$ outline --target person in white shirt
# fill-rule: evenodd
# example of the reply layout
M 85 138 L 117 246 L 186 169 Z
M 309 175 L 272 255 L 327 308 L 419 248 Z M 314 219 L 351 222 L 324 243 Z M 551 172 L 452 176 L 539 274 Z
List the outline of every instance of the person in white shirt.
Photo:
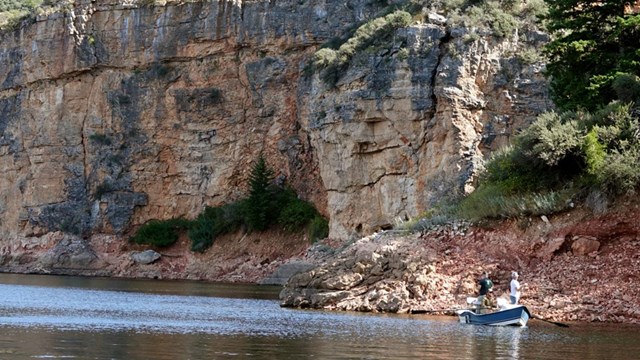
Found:
M 514 271 L 511 273 L 510 292 L 510 303 L 513 304 L 517 304 L 520 298 L 521 294 L 520 289 L 523 287 L 527 285 L 525 284 L 520 284 L 518 280 L 518 273 Z

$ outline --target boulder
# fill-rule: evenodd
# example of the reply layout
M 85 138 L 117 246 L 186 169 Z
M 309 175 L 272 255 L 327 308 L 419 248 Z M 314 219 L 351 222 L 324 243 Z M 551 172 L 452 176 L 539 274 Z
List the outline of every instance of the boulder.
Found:
M 133 261 L 138 264 L 150 264 L 160 259 L 161 256 L 162 255 L 153 250 L 144 250 L 146 251 L 132 253 L 130 256 Z
M 303 261 L 291 261 L 280 266 L 270 275 L 266 278 L 261 281 L 260 284 L 265 285 L 282 285 L 286 284 L 289 279 L 293 276 L 297 274 L 305 272 L 315 267 L 315 265 L 309 262 Z
M 576 237 L 571 247 L 572 251 L 574 255 L 587 255 L 594 252 L 598 251 L 600 247 L 600 242 L 596 238 L 587 236 Z
M 545 259 L 550 259 L 554 254 L 556 252 L 564 245 L 565 241 L 565 237 L 559 237 L 548 240 L 544 243 L 542 247 L 538 253 L 537 257 Z
M 430 23 L 442 26 L 446 25 L 447 19 L 447 18 L 443 16 L 436 13 L 429 13 L 427 17 L 427 18 Z

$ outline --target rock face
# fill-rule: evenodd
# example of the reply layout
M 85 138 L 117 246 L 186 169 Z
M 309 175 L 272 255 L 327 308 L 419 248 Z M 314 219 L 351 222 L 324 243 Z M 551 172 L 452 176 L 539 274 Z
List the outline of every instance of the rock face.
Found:
M 549 107 L 539 65 L 522 63 L 515 55 L 520 48 L 538 46 L 546 39 L 535 33 L 467 41 L 464 29 L 449 29 L 441 16 L 430 16 L 432 22 L 399 29 L 387 45 L 357 55 L 333 87 L 322 80 L 320 74 L 307 71 L 313 51 L 331 38 L 345 34 L 347 27 L 375 17 L 381 5 L 363 0 L 345 2 L 303 1 L 170 3 L 164 6 L 139 6 L 106 0 L 78 2 L 65 12 L 42 16 L 0 36 L 0 171 L 0 239 L 7 250 L 24 241 L 39 241 L 55 230 L 87 238 L 100 234 L 121 236 L 149 220 L 196 216 L 206 205 L 219 205 L 242 197 L 251 164 L 262 151 L 270 164 L 302 197 L 311 201 L 330 219 L 330 236 L 340 238 L 388 227 L 397 218 L 414 217 L 443 196 L 470 190 L 470 183 L 488 152 L 507 142 L 512 133 Z
M 82 239 L 66 235 L 59 241 L 40 259 L 40 263 L 44 269 L 51 271 L 60 270 L 91 270 L 100 267 L 98 257 L 89 244 Z
M 504 55 L 519 47 L 516 41 L 505 39 L 498 43 L 494 40 L 466 41 L 464 31 L 453 32 L 438 24 L 426 24 L 398 31 L 392 48 L 351 61 L 352 65 L 333 89 L 319 81 L 312 82 L 311 92 L 301 120 L 309 130 L 312 145 L 317 155 L 320 174 L 327 193 L 328 211 L 331 217 L 331 235 L 338 237 L 390 227 L 396 218 L 406 219 L 421 213 L 443 197 L 470 192 L 471 183 L 489 151 L 506 144 L 511 135 L 549 107 L 539 67 L 522 65 L 517 58 Z M 406 48 L 410 57 L 405 61 L 395 54 Z

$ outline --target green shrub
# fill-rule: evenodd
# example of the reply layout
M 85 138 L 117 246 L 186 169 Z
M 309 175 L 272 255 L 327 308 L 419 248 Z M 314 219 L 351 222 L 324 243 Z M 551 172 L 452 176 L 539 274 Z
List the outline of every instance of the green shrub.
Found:
M 522 192 L 533 192 L 554 186 L 557 182 L 561 181 L 561 175 L 553 173 L 551 175 L 546 167 L 540 162 L 532 158 L 532 154 L 526 151 L 520 146 L 513 146 L 497 151 L 485 165 L 485 170 L 480 176 L 480 184 L 492 184 L 499 187 L 506 194 L 510 194 Z
M 549 10 L 547 5 L 544 0 L 528 0 L 524 2 L 522 8 L 520 9 L 520 13 L 525 16 L 529 17 L 529 20 L 534 21 L 544 18 L 548 14 Z
M 407 48 L 403 48 L 399 50 L 397 54 L 397 58 L 401 61 L 404 61 L 408 59 L 410 54 L 410 50 Z
M 239 202 L 216 207 L 206 207 L 204 211 L 197 218 L 190 227 L 188 234 L 191 241 L 191 249 L 194 251 L 202 252 L 211 246 L 217 236 L 235 231 L 241 227 L 244 223 L 243 203 Z
M 486 164 L 485 171 L 480 175 L 477 190 L 458 202 L 454 214 L 458 217 L 475 221 L 488 218 L 503 218 L 541 215 L 562 211 L 589 187 L 596 187 L 613 194 L 632 192 L 640 182 L 640 121 L 628 105 L 612 104 L 595 113 L 547 113 L 542 115 L 527 129 L 517 136 L 513 145 L 495 153 Z M 421 231 L 446 219 L 447 211 L 437 211 L 432 214 L 402 224 L 402 228 L 414 231 Z
M 309 223 L 313 219 L 317 216 L 317 211 L 311 204 L 303 200 L 295 198 L 287 203 L 285 207 L 281 209 L 278 218 L 278 222 L 285 230 L 293 232 L 298 230 Z
M 520 137 L 524 147 L 529 151 L 534 158 L 543 161 L 546 165 L 551 166 L 557 165 L 562 160 L 576 154 L 576 151 L 580 149 L 582 134 L 577 121 L 567 120 L 554 112 L 551 112 L 540 115 L 538 118 L 530 127 L 526 129 Z
M 4 22 L 11 22 L 13 19 L 25 16 L 34 9 L 38 7 L 43 2 L 40 0 L 0 0 L 0 19 L 5 18 Z
M 313 242 L 328 237 L 329 233 L 329 228 L 328 221 L 324 218 L 317 214 L 313 219 L 309 225 L 308 236 L 312 243 Z
M 537 49 L 532 47 L 529 47 L 522 50 L 518 51 L 517 55 L 517 59 L 524 65 L 530 65 L 542 61 L 543 58 L 541 53 Z
M 544 0 L 532 0 L 525 3 L 507 0 L 498 1 L 494 0 L 483 1 L 467 0 L 441 0 L 430 3 L 430 8 L 443 13 L 449 18 L 448 25 L 453 27 L 464 26 L 469 33 L 466 39 L 475 40 L 474 34 L 492 34 L 498 37 L 506 37 L 516 34 L 518 29 L 535 30 L 543 26 L 540 19 L 549 11 Z
M 214 225 L 209 223 L 205 221 L 196 221 L 189 230 L 188 235 L 191 241 L 191 250 L 197 252 L 203 252 L 210 247 L 213 243 L 215 235 L 214 230 Z
M 179 235 L 179 231 L 187 229 L 190 225 L 190 221 L 180 218 L 163 221 L 157 220 L 153 220 L 141 226 L 131 240 L 138 244 L 147 244 L 158 247 L 167 247 L 173 245 L 178 239 Z
M 273 212 L 277 214 L 277 222 L 284 230 L 293 232 L 299 230 L 310 223 L 310 222 L 320 215 L 312 204 L 299 198 L 295 191 L 289 187 L 274 194 L 275 200 Z
M 0 12 L 0 30 L 13 29 L 17 28 L 23 20 L 29 17 L 30 12 L 25 10 L 11 10 L 9 11 Z
M 328 48 L 322 48 L 317 51 L 314 55 L 313 59 L 313 63 L 316 68 L 325 68 L 333 64 L 337 61 L 337 53 L 335 50 Z
M 640 79 L 637 75 L 629 74 L 619 74 L 614 80 L 612 86 L 619 100 L 625 103 L 640 103 Z
M 610 194 L 632 193 L 640 183 L 640 120 L 629 104 L 613 103 L 593 113 L 585 112 L 547 113 L 542 115 L 527 129 L 517 136 L 514 146 L 498 152 L 487 162 L 485 172 L 480 176 L 478 188 L 460 203 L 459 215 L 471 219 L 509 217 L 550 213 L 564 209 L 569 200 L 585 190 L 590 191 L 598 189 Z
M 341 44 L 336 51 L 328 47 L 323 47 L 314 54 L 314 67 L 318 70 L 324 70 L 322 76 L 323 81 L 329 85 L 334 86 L 347 69 L 350 61 L 357 53 L 375 44 L 383 44 L 388 42 L 391 35 L 398 29 L 410 25 L 413 20 L 411 14 L 402 10 L 397 10 L 384 16 L 373 19 L 357 28 L 351 37 Z
M 4 12 L 14 10 L 28 10 L 28 7 L 26 6 L 26 2 L 11 0 L 0 0 L 0 12 Z
M 490 24 L 493 31 L 496 36 L 501 37 L 506 37 L 515 34 L 519 24 L 517 19 L 512 15 L 506 12 L 500 7 L 490 7 L 489 9 L 492 19 Z
M 598 177 L 601 189 L 612 194 L 617 195 L 634 192 L 640 182 L 640 146 L 636 143 L 635 145 L 621 151 L 616 149 L 612 150 L 608 155 L 602 167 Z
M 243 227 L 255 231 L 263 231 L 276 222 L 287 231 L 297 231 L 309 224 L 309 237 L 313 240 L 326 237 L 328 233 L 328 222 L 320 216 L 311 203 L 301 200 L 293 190 L 289 188 L 283 190 L 271 185 L 272 172 L 261 155 L 252 170 L 249 181 L 251 187 L 249 197 L 237 202 L 216 207 L 206 207 L 202 213 L 194 220 L 190 222 L 182 219 L 174 219 L 166 221 L 153 220 L 142 226 L 131 240 L 137 243 L 151 244 L 160 247 L 172 245 L 178 238 L 178 230 L 188 230 L 188 236 L 191 241 L 191 251 L 203 252 L 211 246 L 217 236 L 235 231 Z
M 574 193 L 573 189 L 569 188 L 564 191 L 550 191 L 534 193 L 520 193 L 507 195 L 499 185 L 486 185 L 479 188 L 467 197 L 461 201 L 458 210 L 459 217 L 473 221 L 489 218 L 507 218 L 525 216 L 534 216 L 554 213 L 566 209 Z

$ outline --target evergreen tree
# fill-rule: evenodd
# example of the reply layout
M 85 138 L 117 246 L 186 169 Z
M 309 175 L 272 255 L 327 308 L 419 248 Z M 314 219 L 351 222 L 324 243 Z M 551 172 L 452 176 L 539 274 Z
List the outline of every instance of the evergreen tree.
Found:
M 546 0 L 549 6 L 548 25 L 554 36 L 554 40 L 548 45 L 546 51 L 549 58 L 547 72 L 551 77 L 551 92 L 555 102 L 561 109 L 568 110 L 582 109 L 593 110 L 617 98 L 612 86 L 615 79 L 623 74 L 635 76 L 640 75 L 640 14 L 636 13 L 628 4 L 636 2 L 627 0 Z
M 273 176 L 273 171 L 268 167 L 262 153 L 258 159 L 251 172 L 249 179 L 250 191 L 249 196 L 246 201 L 246 209 L 247 223 L 250 230 L 263 231 L 268 227 L 271 219 L 271 206 L 273 199 L 273 194 L 270 188 L 270 184 Z

